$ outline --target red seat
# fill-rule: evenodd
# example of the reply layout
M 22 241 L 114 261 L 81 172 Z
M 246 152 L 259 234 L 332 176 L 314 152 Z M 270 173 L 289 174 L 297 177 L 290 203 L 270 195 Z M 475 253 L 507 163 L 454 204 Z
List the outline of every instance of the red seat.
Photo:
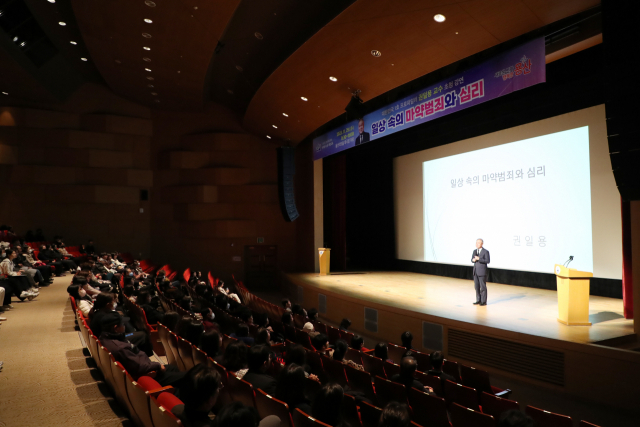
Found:
M 347 425 L 351 427 L 362 427 L 362 423 L 359 416 L 358 407 L 355 398 L 352 396 L 344 393 L 342 403 L 342 413 Z
M 431 363 L 429 354 L 420 352 L 413 350 L 412 351 L 412 357 L 416 358 L 417 364 L 417 369 L 422 372 L 427 372 L 432 369 Z
M 490 382 L 489 375 L 486 371 L 466 366 L 460 363 L 460 368 L 462 383 L 467 386 L 476 389 L 480 396 L 484 392 L 502 397 L 508 398 L 511 392 L 509 389 L 504 390 L 491 386 Z
M 571 417 L 551 412 L 531 406 L 527 406 L 525 410 L 526 414 L 531 417 L 534 421 L 540 427 L 572 427 L 573 423 Z
M 335 344 L 335 342 L 341 338 L 339 329 L 329 325 L 326 325 L 327 331 L 327 336 L 330 343 L 331 344 Z
M 384 369 L 386 374 L 386 378 L 390 379 L 391 378 L 396 374 L 400 374 L 401 370 L 400 366 L 397 364 L 391 363 L 385 360 L 384 365 Z
M 344 388 L 348 383 L 344 368 L 345 366 L 342 362 L 334 360 L 324 356 L 321 357 L 325 373 L 326 373 L 331 380 L 340 384 Z
M 332 427 L 314 418 L 303 412 L 299 409 L 295 409 L 292 415 L 293 421 L 296 427 Z
M 444 373 L 446 373 L 454 377 L 455 378 L 457 383 L 461 383 L 460 375 L 459 371 L 458 364 L 457 362 L 451 361 L 445 359 L 443 365 L 442 369 Z
M 183 273 L 183 277 L 187 283 L 188 281 L 189 283 L 190 275 L 191 277 L 191 272 L 190 268 L 187 268 Z
M 412 387 L 409 391 L 409 403 L 413 410 L 413 419 L 419 424 L 424 427 L 451 427 L 448 418 L 446 401 L 443 398 L 427 394 Z
M 312 373 L 313 373 L 320 377 L 324 375 L 324 368 L 322 363 L 322 359 L 319 353 L 312 351 L 307 351 L 306 356 L 307 362 L 310 368 Z
M 322 389 L 322 384 L 316 381 L 309 378 L 305 378 L 305 384 L 304 393 L 310 401 L 313 401 L 318 392 Z
M 180 371 L 185 371 L 187 370 L 180 356 L 178 345 L 179 339 L 175 333 L 171 332 L 168 337 L 168 343 L 171 348 L 176 359 L 176 363 Z
M 388 349 L 388 358 L 394 361 L 394 363 L 399 364 L 401 361 L 403 354 L 408 350 L 404 347 L 402 347 L 392 343 L 387 343 Z
M 207 365 L 217 370 L 221 377 L 221 382 L 223 386 L 218 399 L 216 406 L 220 408 L 232 402 L 231 394 L 229 393 L 228 378 L 229 375 L 227 370 L 221 365 L 214 361 L 212 358 L 208 357 L 207 360 Z
M 228 374 L 229 393 L 233 401 L 238 401 L 242 403 L 246 406 L 255 407 L 255 395 L 254 390 L 251 384 L 243 380 L 236 377 L 236 375 Z
M 165 392 L 158 395 L 157 399 L 157 403 L 169 411 L 172 411 L 174 407 L 179 404 L 185 404 L 181 400 L 172 393 Z
M 192 344 L 188 341 L 187 341 L 182 338 L 178 337 L 177 342 L 179 355 L 181 360 L 184 365 L 185 370 L 189 370 L 195 366 L 194 359 L 193 361 Z
M 165 356 L 166 354 L 168 364 L 178 366 L 177 361 L 177 357 L 174 353 L 172 348 L 169 342 L 169 337 L 171 333 L 168 328 L 160 323 L 158 323 L 157 327 L 158 331 L 158 335 L 161 342 L 165 350 Z
M 100 361 L 99 368 L 103 375 L 105 379 L 107 384 L 111 389 L 111 390 L 115 390 L 114 380 L 112 375 L 111 366 L 111 361 L 116 361 L 112 357 L 111 353 L 109 353 L 107 349 L 101 345 L 98 346 L 99 359 Z
M 148 377 L 140 377 L 138 381 L 134 381 L 128 373 L 126 376 L 126 383 L 127 393 L 132 406 L 141 422 L 143 427 L 154 427 L 151 416 L 149 400 L 151 396 L 159 395 L 160 393 L 171 389 L 171 387 L 162 387 L 154 380 Z
M 497 420 L 499 420 L 502 413 L 512 409 L 519 410 L 520 408 L 518 402 L 504 398 L 499 397 L 489 393 L 483 392 L 481 396 L 481 400 L 482 412 L 493 416 Z
M 382 407 L 386 406 L 389 402 L 394 401 L 404 403 L 408 403 L 407 395 L 407 391 L 404 385 L 376 376 L 375 379 L 375 390 L 378 404 Z
M 350 366 L 345 365 L 344 369 L 347 377 L 349 387 L 355 390 L 363 392 L 365 396 L 373 402 L 376 403 L 377 401 L 376 395 L 372 384 L 371 379 L 370 373 L 356 369 Z
M 324 323 L 317 321 L 312 322 L 313 326 L 314 324 L 314 329 L 318 332 L 323 333 L 321 334 L 327 335 L 327 327 Z
M 355 334 L 347 331 L 340 331 L 340 335 L 341 339 L 345 341 L 348 345 L 351 345 L 351 342 Z
M 434 392 L 437 396 L 444 397 L 444 393 L 441 379 L 438 377 L 424 373 L 425 372 L 416 371 L 413 376 L 426 387 L 430 387 Z
M 261 419 L 262 419 L 270 415 L 275 415 L 279 417 L 281 421 L 281 427 L 294 427 L 292 418 L 287 404 L 271 396 L 260 389 L 255 391 L 255 396 L 256 408 Z
M 362 360 L 365 371 L 369 372 L 373 376 L 378 376 L 386 378 L 386 374 L 384 368 L 384 363 L 381 359 L 374 356 L 362 353 Z
M 181 422 L 171 411 L 171 409 L 160 403 L 160 399 L 170 404 L 172 409 L 176 401 L 181 404 L 181 401 L 170 393 L 160 393 L 159 397 L 151 397 L 150 404 L 150 411 L 154 427 L 177 427 L 182 426 Z
M 113 362 L 111 365 L 114 381 L 117 401 L 125 408 L 136 425 L 140 425 L 142 424 L 129 399 L 126 385 L 127 379 L 126 377 L 127 373 L 123 366 L 118 362 Z
M 451 418 L 451 423 L 453 427 L 467 427 L 471 426 L 476 427 L 495 427 L 496 423 L 493 416 L 468 408 L 466 408 L 456 403 L 453 403 L 450 408 Z
M 346 360 L 350 360 L 360 365 L 363 365 L 361 352 L 358 350 L 352 348 L 348 348 L 347 352 L 346 352 L 344 357 Z
M 314 348 L 311 343 L 311 340 L 309 334 L 302 330 L 296 329 L 295 330 L 295 342 L 310 350 L 313 350 Z
M 469 408 L 478 411 L 480 410 L 477 393 L 475 389 L 446 380 L 445 382 L 444 389 L 445 398 L 448 404 L 457 403 L 466 408 Z
M 366 402 L 362 401 L 360 405 L 360 412 L 362 424 L 363 427 L 378 427 L 380 418 L 382 414 L 382 409 Z M 297 424 L 296 427 L 300 427 Z

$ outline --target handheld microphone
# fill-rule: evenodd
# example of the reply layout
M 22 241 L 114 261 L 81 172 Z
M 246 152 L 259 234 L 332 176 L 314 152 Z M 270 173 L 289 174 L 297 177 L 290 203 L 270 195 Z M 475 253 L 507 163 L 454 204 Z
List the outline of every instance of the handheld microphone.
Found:
M 565 262 L 564 266 L 568 268 L 568 265 L 573 261 L 574 257 L 572 256 L 570 256 L 568 260 Z

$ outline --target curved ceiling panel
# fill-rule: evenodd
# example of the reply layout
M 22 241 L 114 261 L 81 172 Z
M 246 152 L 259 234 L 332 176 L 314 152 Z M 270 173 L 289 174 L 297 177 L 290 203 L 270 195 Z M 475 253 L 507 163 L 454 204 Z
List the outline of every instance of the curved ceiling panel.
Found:
M 599 4 L 598 0 L 564 0 L 560 2 L 549 0 L 402 0 L 359 0 L 319 31 L 294 53 L 264 82 L 251 101 L 244 118 L 244 128 L 260 135 L 297 143 L 323 124 L 343 113 L 353 90 L 360 89 L 362 99 L 368 100 L 435 70 L 488 48 Z M 443 14 L 447 19 L 441 23 L 434 21 L 434 14 Z M 380 57 L 371 56 L 372 49 L 382 52 Z M 328 77 L 336 77 L 337 81 L 331 81 Z

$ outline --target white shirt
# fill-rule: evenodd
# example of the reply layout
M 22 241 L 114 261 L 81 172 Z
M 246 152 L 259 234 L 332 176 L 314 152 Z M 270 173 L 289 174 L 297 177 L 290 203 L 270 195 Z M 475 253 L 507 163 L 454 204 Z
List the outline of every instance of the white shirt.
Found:
M 480 255 L 482 248 L 483 247 L 479 248 L 478 247 L 477 251 L 478 257 Z

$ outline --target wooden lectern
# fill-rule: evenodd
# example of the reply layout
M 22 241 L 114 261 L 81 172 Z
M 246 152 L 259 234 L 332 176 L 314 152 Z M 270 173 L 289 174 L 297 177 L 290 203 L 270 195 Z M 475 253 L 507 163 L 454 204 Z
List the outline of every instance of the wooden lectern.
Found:
M 319 275 L 322 276 L 326 275 L 330 275 L 330 250 L 332 249 L 326 248 L 318 248 L 319 254 L 319 263 L 320 271 Z
M 555 273 L 557 280 L 558 309 L 559 313 L 558 321 L 566 325 L 573 326 L 591 326 L 589 319 L 589 311 L 590 277 L 593 277 L 593 273 L 579 271 L 555 264 Z

